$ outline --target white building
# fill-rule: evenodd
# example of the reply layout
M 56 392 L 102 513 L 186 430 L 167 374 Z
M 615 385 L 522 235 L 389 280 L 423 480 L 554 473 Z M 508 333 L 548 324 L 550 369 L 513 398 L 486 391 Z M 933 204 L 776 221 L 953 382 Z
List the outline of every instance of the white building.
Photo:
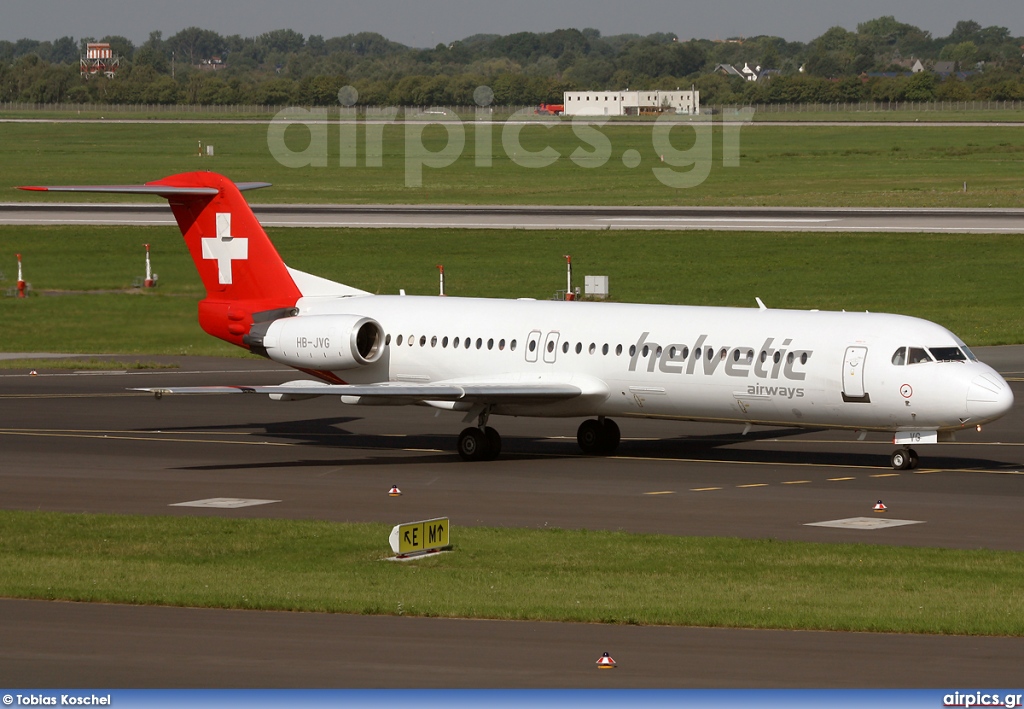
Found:
M 699 91 L 667 91 L 650 90 L 646 91 L 577 91 L 564 93 L 564 115 L 595 116 L 652 115 L 663 113 L 699 114 Z

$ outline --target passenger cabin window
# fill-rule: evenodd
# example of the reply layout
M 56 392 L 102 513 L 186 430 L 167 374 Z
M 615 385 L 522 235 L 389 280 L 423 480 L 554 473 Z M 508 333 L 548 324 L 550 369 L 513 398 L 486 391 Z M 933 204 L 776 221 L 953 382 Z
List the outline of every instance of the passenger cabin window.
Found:
M 906 363 L 906 347 L 900 347 L 894 353 L 891 360 L 893 365 L 898 366 L 904 366 Z
M 909 350 L 909 354 L 908 363 L 912 365 L 925 362 L 930 362 L 931 359 L 924 348 L 911 347 Z
M 930 347 L 929 351 L 934 359 L 941 362 L 960 361 L 965 361 L 966 357 L 959 347 Z

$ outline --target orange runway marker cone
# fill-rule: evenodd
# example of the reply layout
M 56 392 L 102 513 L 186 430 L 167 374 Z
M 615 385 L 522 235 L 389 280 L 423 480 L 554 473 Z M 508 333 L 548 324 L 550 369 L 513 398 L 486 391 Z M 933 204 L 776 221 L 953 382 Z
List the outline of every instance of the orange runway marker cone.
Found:
M 397 497 L 402 495 L 402 493 L 396 485 L 393 485 L 389 491 L 389 496 L 393 497 Z
M 886 512 L 887 508 L 880 499 L 878 500 L 873 509 L 876 512 Z

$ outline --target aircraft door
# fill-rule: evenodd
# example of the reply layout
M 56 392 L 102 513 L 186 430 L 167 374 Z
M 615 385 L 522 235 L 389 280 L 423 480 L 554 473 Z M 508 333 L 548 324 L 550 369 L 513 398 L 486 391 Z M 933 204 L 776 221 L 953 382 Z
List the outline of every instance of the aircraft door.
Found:
M 557 350 L 560 333 L 557 331 L 552 331 L 547 334 L 543 354 L 543 360 L 547 363 L 554 363 L 557 356 Z
M 865 378 L 864 373 L 867 348 L 862 346 L 850 346 L 846 350 L 843 367 L 843 400 L 861 402 L 869 400 L 865 388 Z
M 541 332 L 536 330 L 530 332 L 525 351 L 525 357 L 527 362 L 536 362 L 538 359 L 538 352 L 540 348 Z

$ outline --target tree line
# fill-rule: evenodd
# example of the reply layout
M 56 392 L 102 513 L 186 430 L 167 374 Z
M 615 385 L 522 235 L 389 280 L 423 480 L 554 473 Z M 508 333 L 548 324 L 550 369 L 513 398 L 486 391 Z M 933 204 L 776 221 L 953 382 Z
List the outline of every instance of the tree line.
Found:
M 482 34 L 427 49 L 409 47 L 372 32 L 328 38 L 281 29 L 254 37 L 228 36 L 193 26 L 167 37 L 155 31 L 139 47 L 121 35 L 102 37 L 121 59 L 116 77 L 81 78 L 78 61 L 94 38 L 0 41 L 0 101 L 55 103 L 337 105 L 340 87 L 355 86 L 360 105 L 472 105 L 475 87 L 490 85 L 497 105 L 559 103 L 565 90 L 698 88 L 704 103 L 813 103 L 866 101 L 1024 100 L 1024 40 L 1003 27 L 983 27 L 973 20 L 959 21 L 947 37 L 940 37 L 887 15 L 859 24 L 854 32 L 836 26 L 806 44 L 768 35 L 724 40 L 684 39 L 673 33 L 603 36 L 596 29 L 563 29 L 548 33 Z M 715 71 L 723 64 L 773 70 L 755 82 Z M 939 62 L 952 71 L 909 73 L 909 65 L 917 58 L 929 69 Z

